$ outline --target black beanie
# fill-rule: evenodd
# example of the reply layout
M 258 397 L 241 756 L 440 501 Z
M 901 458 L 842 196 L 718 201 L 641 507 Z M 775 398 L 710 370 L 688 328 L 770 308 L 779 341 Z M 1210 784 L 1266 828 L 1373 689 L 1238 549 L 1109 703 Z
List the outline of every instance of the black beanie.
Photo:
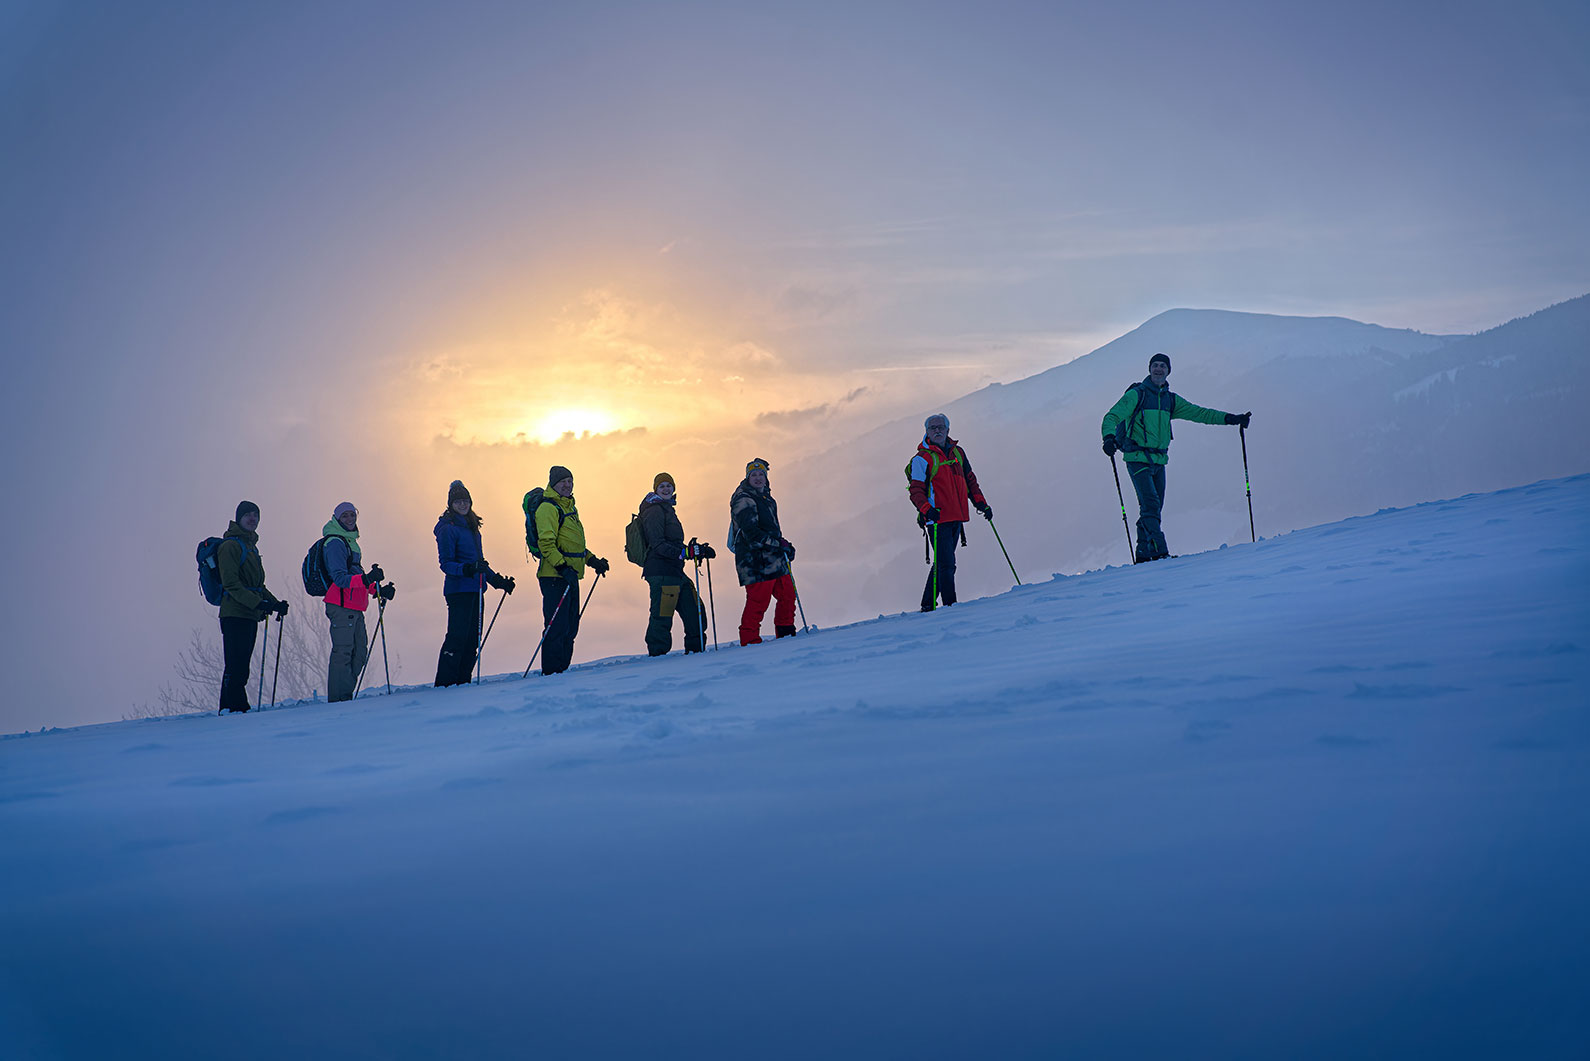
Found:
M 1167 372 L 1171 370 L 1171 362 L 1169 357 L 1165 353 L 1157 352 L 1150 358 L 1149 363 L 1150 369 L 1156 361 L 1161 361 L 1165 363 Z
M 258 515 L 260 511 L 258 506 L 254 503 L 247 500 L 239 501 L 234 517 L 235 521 L 240 522 L 247 514 L 252 513 Z
M 461 480 L 454 480 L 450 485 L 448 495 L 448 504 L 449 506 L 458 500 L 472 500 L 469 492 Z
M 572 473 L 568 468 L 561 466 L 551 466 L 549 473 L 548 488 L 554 487 L 559 482 L 566 478 L 572 478 Z

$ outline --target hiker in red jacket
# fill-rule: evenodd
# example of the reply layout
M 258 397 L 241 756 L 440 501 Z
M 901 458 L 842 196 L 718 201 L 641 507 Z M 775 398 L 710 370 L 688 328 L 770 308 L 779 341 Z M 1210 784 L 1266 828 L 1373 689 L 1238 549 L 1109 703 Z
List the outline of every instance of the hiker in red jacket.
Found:
M 949 422 L 946 414 L 936 413 L 925 420 L 925 434 L 907 470 L 909 498 L 917 510 L 919 526 L 924 526 L 932 537 L 934 564 L 923 591 L 921 611 L 932 611 L 940 599 L 944 605 L 953 605 L 957 600 L 954 582 L 956 546 L 964 539 L 964 525 L 973 507 L 986 519 L 992 520 L 992 510 L 983 495 L 965 452 L 948 434 Z

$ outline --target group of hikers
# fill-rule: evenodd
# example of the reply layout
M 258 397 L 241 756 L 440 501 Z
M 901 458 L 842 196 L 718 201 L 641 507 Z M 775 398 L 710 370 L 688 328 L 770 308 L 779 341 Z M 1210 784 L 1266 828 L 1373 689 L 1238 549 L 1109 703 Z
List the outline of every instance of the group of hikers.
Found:
M 1169 391 L 1170 359 L 1156 352 L 1145 380 L 1132 384 L 1104 416 L 1100 430 L 1105 454 L 1122 453 L 1139 502 L 1134 564 L 1170 556 L 1161 524 L 1172 419 L 1247 427 L 1252 413 L 1232 414 L 1195 405 Z M 683 620 L 685 654 L 704 651 L 707 614 L 699 593 L 699 564 L 717 556 L 713 546 L 686 537 L 677 512 L 677 486 L 671 474 L 659 471 L 626 532 L 626 552 L 650 587 L 645 643 L 651 657 L 671 652 L 673 617 Z M 603 577 L 611 564 L 588 550 L 569 468 L 555 464 L 545 485 L 524 497 L 527 548 L 536 560 L 542 603 L 542 674 L 558 674 L 570 666 L 582 611 L 578 588 L 588 569 Z M 366 666 L 371 646 L 364 617 L 373 600 L 382 610 L 397 592 L 379 565 L 363 566 L 356 506 L 345 501 L 337 505 L 304 564 L 305 590 L 322 596 L 332 643 L 327 680 L 328 701 L 351 700 Z M 258 622 L 286 616 L 289 605 L 267 589 L 258 546 L 259 507 L 243 500 L 223 537 L 200 543 L 200 586 L 219 607 L 224 656 L 219 711 L 248 712 L 247 686 Z M 993 513 L 962 445 L 949 436 L 949 417 L 937 412 L 924 421 L 924 435 L 906 469 L 907 493 L 928 543 L 932 566 L 920 600 L 922 612 L 956 604 L 955 554 L 973 509 L 992 523 Z M 766 459 L 754 458 L 731 497 L 729 542 L 739 583 L 747 592 L 738 627 L 740 645 L 758 644 L 766 610 L 773 605 L 775 638 L 794 636 L 798 599 L 791 566 L 797 551 L 782 532 Z M 464 483 L 454 479 L 434 531 L 448 619 L 434 680 L 437 687 L 469 683 L 483 639 L 484 595 L 487 587 L 512 595 L 517 580 L 493 569 L 484 556 L 480 518 Z M 686 563 L 697 564 L 696 581 L 686 575 Z M 206 557 L 213 575 L 206 585 Z

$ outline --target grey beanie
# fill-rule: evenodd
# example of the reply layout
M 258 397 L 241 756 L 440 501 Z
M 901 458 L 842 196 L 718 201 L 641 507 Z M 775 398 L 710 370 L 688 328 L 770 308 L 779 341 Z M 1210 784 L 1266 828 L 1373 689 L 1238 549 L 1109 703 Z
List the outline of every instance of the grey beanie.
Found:
M 1171 369 L 1171 362 L 1169 356 L 1162 352 L 1156 352 L 1149 360 L 1150 370 L 1154 363 L 1162 361 L 1166 366 L 1167 374 Z
M 566 478 L 572 479 L 572 473 L 567 467 L 554 465 L 550 469 L 549 473 L 548 488 L 553 487 L 559 482 Z
M 469 492 L 461 480 L 454 480 L 450 485 L 448 495 L 448 504 L 450 505 L 458 500 L 469 500 L 472 504 L 472 499 Z
M 243 500 L 237 506 L 234 517 L 235 521 L 240 522 L 247 514 L 252 513 L 258 515 L 260 511 L 259 507 L 251 501 Z

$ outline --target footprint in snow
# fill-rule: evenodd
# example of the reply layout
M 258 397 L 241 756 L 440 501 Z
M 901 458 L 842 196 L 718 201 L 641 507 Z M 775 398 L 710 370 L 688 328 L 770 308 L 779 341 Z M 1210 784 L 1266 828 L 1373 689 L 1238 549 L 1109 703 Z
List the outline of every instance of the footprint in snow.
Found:
M 500 783 L 502 779 L 493 777 L 470 776 L 452 779 L 443 783 L 440 788 L 445 791 L 464 791 L 486 787 Z
M 1369 747 L 1375 745 L 1377 741 L 1348 734 L 1323 734 L 1315 738 L 1315 743 L 1329 748 L 1346 749 L 1356 749 Z
M 1454 693 L 1468 692 L 1467 688 L 1451 686 L 1420 684 L 1365 685 L 1355 682 L 1353 692 L 1348 694 L 1349 698 L 1360 699 L 1427 699 Z
M 379 766 L 360 762 L 325 770 L 323 775 L 330 776 L 354 776 L 384 771 L 394 768 L 389 766 Z
M 327 806 L 307 806 L 273 813 L 266 818 L 264 824 L 270 826 L 293 824 L 304 821 L 339 813 L 339 808 Z
M 43 799 L 56 798 L 60 794 L 55 792 L 46 790 L 34 790 L 8 793 L 0 793 L 0 805 Z
M 216 787 L 240 784 L 252 783 L 257 779 L 208 776 L 192 776 L 173 780 L 169 783 L 171 787 Z
M 1196 720 L 1189 723 L 1185 729 L 1182 737 L 1183 741 L 1191 743 L 1203 743 L 1227 735 L 1232 729 L 1231 724 L 1222 720 L 1212 719 L 1208 720 Z
M 123 750 L 122 754 L 126 754 L 164 750 L 169 746 L 157 743 L 150 743 L 129 747 Z

